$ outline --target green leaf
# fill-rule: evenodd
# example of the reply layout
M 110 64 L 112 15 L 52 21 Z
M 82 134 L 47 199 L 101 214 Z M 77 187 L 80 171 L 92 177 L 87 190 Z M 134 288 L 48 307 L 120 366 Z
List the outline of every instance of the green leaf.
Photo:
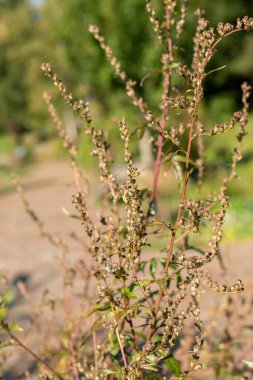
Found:
M 151 341 L 152 339 L 152 342 L 156 343 L 161 341 L 162 337 L 162 335 L 161 335 L 155 334 L 157 335 L 153 335 Z
M 0 319 L 5 319 L 7 315 L 7 308 L 3 307 L 0 307 Z
M 143 137 L 147 127 L 147 124 L 143 124 L 138 130 L 137 133 L 138 138 L 140 141 Z
M 127 227 L 121 227 L 120 230 L 120 235 L 124 236 L 123 237 L 123 238 L 127 238 L 126 237 L 128 233 L 128 231 Z
M 186 156 L 184 155 L 176 155 L 172 157 L 174 158 L 173 159 L 177 161 L 177 162 L 184 163 L 186 162 Z M 200 165 L 195 164 L 197 163 L 193 161 L 194 160 L 189 159 L 189 163 L 193 165 L 194 167 L 198 167 Z
M 157 265 L 157 260 L 154 258 L 152 258 L 150 262 L 150 268 L 149 272 L 150 270 L 150 274 L 154 279 L 155 277 L 155 276 Z
M 9 327 L 11 331 L 16 332 L 22 332 L 23 330 L 24 329 L 15 323 L 12 323 Z
M 149 364 L 155 363 L 154 362 L 156 358 L 154 354 L 152 353 L 148 355 L 146 359 Z
M 178 68 L 179 64 L 178 62 L 174 62 L 172 63 L 168 66 L 170 69 Z
M 131 361 L 132 362 L 139 360 L 141 358 L 142 352 L 140 351 L 135 352 L 132 356 Z
M 134 136 L 135 135 L 137 135 L 139 140 L 143 138 L 145 131 L 147 127 L 147 123 L 143 123 L 145 124 L 142 124 L 139 126 L 131 133 L 130 138 Z
M 159 279 L 155 281 L 157 283 L 161 290 L 165 291 L 168 287 L 169 285 L 168 286 L 168 281 L 165 279 Z
M 138 299 L 138 296 L 136 296 L 132 294 L 137 287 L 135 286 L 134 285 L 131 289 L 123 287 L 121 289 L 121 294 L 126 297 L 130 299 Z
M 147 338 L 147 337 L 144 333 L 138 332 L 136 330 L 135 335 L 139 337 L 145 341 Z
M 130 308 L 126 310 L 124 309 L 118 309 L 114 312 L 114 316 L 116 323 L 117 324 L 121 323 L 125 318 L 128 314 L 132 312 L 132 308 L 130 306 Z
M 177 359 L 173 356 L 172 355 L 162 361 L 169 367 L 169 368 L 172 374 L 176 376 L 180 376 L 182 374 L 180 366 L 180 364 Z
M 89 331 L 83 338 L 80 345 L 80 348 L 84 348 L 83 347 L 88 339 L 96 330 L 100 328 L 103 324 L 102 318 L 99 317 L 93 324 L 90 330 Z
M 110 310 L 111 308 L 111 307 L 110 303 L 107 303 L 103 305 L 94 305 L 90 308 L 88 309 L 84 315 L 84 318 L 87 318 L 88 317 L 97 311 L 101 311 Z
M 150 211 L 150 215 L 153 216 L 155 216 L 157 213 L 158 211 L 157 202 L 155 198 L 151 205 Z
M 179 287 L 181 282 L 182 282 L 182 278 L 180 274 L 178 274 L 177 277 L 177 287 Z
M 13 290 L 14 289 L 8 289 L 1 298 L 2 298 L 1 303 L 6 306 L 10 305 L 14 299 L 15 298 L 15 294 Z
M 118 353 L 120 349 L 119 347 L 118 340 L 116 335 L 115 330 L 114 328 L 110 328 L 109 333 L 109 349 L 112 356 L 116 356 Z
M 147 264 L 147 262 L 145 261 L 140 261 L 138 265 L 138 271 L 144 272 L 145 268 Z
M 146 279 L 139 281 L 136 283 L 136 282 L 132 284 L 128 287 L 128 289 L 131 293 L 135 291 L 137 289 L 141 287 L 143 287 L 148 286 L 151 282 L 150 280 Z

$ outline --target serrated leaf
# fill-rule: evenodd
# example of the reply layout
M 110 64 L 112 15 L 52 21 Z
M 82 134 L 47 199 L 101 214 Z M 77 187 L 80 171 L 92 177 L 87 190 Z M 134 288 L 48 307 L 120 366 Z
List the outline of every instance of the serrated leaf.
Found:
M 177 359 L 173 356 L 172 355 L 162 361 L 169 367 L 169 368 L 172 374 L 176 376 L 180 376 L 182 374 L 180 366 L 180 364 Z

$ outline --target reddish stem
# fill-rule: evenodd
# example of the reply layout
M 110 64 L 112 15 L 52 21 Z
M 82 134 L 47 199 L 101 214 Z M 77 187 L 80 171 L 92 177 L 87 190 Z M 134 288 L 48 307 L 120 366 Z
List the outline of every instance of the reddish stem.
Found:
M 186 155 L 186 163 L 180 199 L 180 203 L 184 202 L 185 198 L 188 179 L 188 173 L 190 154 L 192 141 L 193 129 L 195 123 L 197 110 L 198 99 L 199 95 L 198 94 L 198 90 L 196 90 L 195 95 L 195 104 L 192 116 L 189 134 L 188 141 L 188 145 Z M 181 216 L 182 210 L 179 206 L 175 225 L 171 237 L 170 242 L 168 247 L 167 256 L 164 272 L 165 276 L 168 271 L 171 259 L 173 247 L 174 247 L 175 239 L 179 220 Z M 152 319 L 146 342 L 147 345 L 150 341 L 154 331 L 155 325 L 156 320 L 163 294 L 163 290 L 160 289 L 154 313 Z M 144 351 L 143 354 L 144 357 Z
M 148 219 L 151 215 L 152 208 L 154 204 L 157 192 L 158 182 L 160 171 L 162 158 L 163 136 L 160 132 L 157 141 L 157 150 L 153 173 L 153 179 L 152 190 L 147 217 Z M 168 53 L 168 63 L 171 64 L 173 60 L 173 46 L 171 32 L 171 23 L 168 4 L 165 8 L 165 15 L 168 34 L 167 55 Z M 172 70 L 170 67 L 164 75 L 164 79 L 163 84 L 166 89 L 166 96 L 169 97 L 171 89 L 171 84 Z M 168 116 L 168 107 L 163 107 L 162 117 L 161 124 L 161 128 L 165 131 L 166 127 Z

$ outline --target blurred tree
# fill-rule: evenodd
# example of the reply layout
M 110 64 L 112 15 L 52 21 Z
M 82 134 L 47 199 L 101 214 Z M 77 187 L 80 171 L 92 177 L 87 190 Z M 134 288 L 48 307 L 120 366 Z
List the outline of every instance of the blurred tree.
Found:
M 145 3 L 138 0 L 125 1 L 109 0 L 99 3 L 99 6 L 94 6 L 94 0 L 53 0 L 47 0 L 45 4 L 44 13 L 45 22 L 55 41 L 65 53 L 65 79 L 82 94 L 87 93 L 97 98 L 107 110 L 111 101 L 115 94 L 111 95 L 112 88 L 116 90 L 122 88 L 121 82 L 113 76 L 113 70 L 106 61 L 103 53 L 88 31 L 89 24 L 94 23 L 98 24 L 108 43 L 122 63 L 124 69 L 130 77 L 139 81 L 145 76 L 148 65 L 153 65 L 151 54 L 147 52 L 150 48 L 151 32 L 145 11 Z
M 54 46 L 54 42 L 48 38 L 39 10 L 26 1 L 16 0 L 7 1 L 9 2 L 0 3 L 0 74 L 1 78 L 0 83 L 0 132 L 9 132 L 13 134 L 18 143 L 24 131 L 32 130 L 42 135 L 46 133 L 44 126 L 47 118 L 47 112 L 42 97 L 42 93 L 45 88 L 46 84 L 40 69 L 40 64 L 44 61 L 57 56 L 60 60 L 60 55 Z
M 145 88 L 139 87 L 138 91 L 144 94 L 151 104 L 155 103 L 160 93 L 161 74 L 157 69 L 161 54 L 161 46 L 157 45 L 145 9 L 145 0 L 110 0 L 98 2 L 91 0 L 45 0 L 35 6 L 34 1 L 16 0 L 0 0 L 0 132 L 12 131 L 18 134 L 26 129 L 35 131 L 41 137 L 50 135 L 47 111 L 41 96 L 44 88 L 48 86 L 41 73 L 40 66 L 41 62 L 49 61 L 53 64 L 76 96 L 93 99 L 101 112 L 124 110 L 130 104 L 124 93 L 122 83 L 113 75 L 113 70 L 106 61 L 104 54 L 90 35 L 87 28 L 90 23 L 98 24 L 107 41 L 121 62 L 129 77 L 139 82 L 146 76 Z M 224 41 L 221 52 L 210 65 L 210 69 L 224 65 L 224 54 L 231 63 L 227 68 L 206 79 L 206 91 L 211 103 L 213 94 L 225 96 L 228 89 L 239 95 L 238 86 L 243 80 L 252 78 L 251 54 L 253 43 L 253 34 L 241 33 Z M 192 38 L 195 28 L 195 19 L 192 15 L 192 9 L 198 6 L 206 9 L 206 16 L 214 26 L 219 21 L 234 22 L 237 16 L 252 15 L 253 3 L 247 0 L 239 0 L 233 3 L 229 0 L 221 0 L 215 4 L 207 0 L 193 0 L 189 2 L 190 11 L 185 32 L 181 38 L 178 59 L 190 64 L 192 52 Z M 153 0 L 159 11 L 162 5 L 161 1 Z
M 105 35 L 106 40 L 122 63 L 125 70 L 130 77 L 140 82 L 142 78 L 148 75 L 146 83 L 147 87 L 145 94 L 151 103 L 158 94 L 157 90 L 161 74 L 157 70 L 161 47 L 157 45 L 145 11 L 145 1 L 133 0 L 108 0 L 104 2 L 100 2 L 98 6 L 94 6 L 94 0 L 45 0 L 44 15 L 48 30 L 57 44 L 61 46 L 65 59 L 65 79 L 75 88 L 80 90 L 81 95 L 87 93 L 97 98 L 105 108 L 114 103 L 115 91 L 123 87 L 114 77 L 112 68 L 108 65 L 102 51 L 92 39 L 87 30 L 90 23 L 95 23 L 100 26 L 101 32 Z M 232 89 L 239 98 L 238 84 L 246 79 L 250 79 L 251 71 L 251 64 L 245 71 L 246 62 L 251 61 L 251 47 L 253 36 L 245 33 L 235 36 L 225 41 L 222 47 L 224 54 L 220 53 L 210 65 L 210 69 L 224 65 L 224 56 L 228 57 L 231 64 L 228 68 L 208 78 L 206 82 L 207 95 L 228 90 Z M 180 41 L 179 62 L 183 58 L 189 65 L 192 54 L 192 38 L 195 28 L 195 18 L 191 16 L 196 7 L 202 7 L 206 12 L 206 16 L 210 21 L 210 25 L 216 25 L 219 21 L 235 23 L 237 17 L 242 17 L 246 14 L 252 15 L 253 3 L 246 0 L 239 0 L 232 5 L 230 0 L 222 0 L 215 4 L 207 0 L 194 0 L 189 3 L 190 12 L 187 21 L 186 30 Z M 125 98 L 119 90 L 116 103 L 119 104 L 125 102 Z M 153 0 L 158 10 L 158 15 L 162 5 L 160 1 Z M 239 53 L 243 52 L 243 62 Z M 234 66 L 233 59 L 237 62 Z M 144 91 L 141 87 L 140 92 Z

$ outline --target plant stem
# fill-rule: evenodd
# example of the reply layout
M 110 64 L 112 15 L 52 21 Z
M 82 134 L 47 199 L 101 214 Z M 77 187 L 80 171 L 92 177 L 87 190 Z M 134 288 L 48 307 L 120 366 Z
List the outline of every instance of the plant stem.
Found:
M 116 328 L 116 332 L 117 338 L 119 343 L 122 356 L 125 368 L 126 366 L 127 368 L 127 363 L 124 351 L 120 337 L 117 326 Z
M 156 196 L 157 192 L 158 182 L 160 171 L 162 158 L 163 136 L 160 132 L 157 139 L 157 150 L 153 173 L 153 180 L 151 196 L 148 210 L 147 217 L 148 219 L 151 215 L 152 208 L 155 201 Z M 169 66 L 173 61 L 173 45 L 171 31 L 171 23 L 168 4 L 165 7 L 165 13 L 166 23 L 168 34 L 167 53 Z M 165 96 L 166 94 L 167 98 L 170 95 L 171 87 L 172 70 L 170 67 L 167 72 L 164 73 L 163 86 L 167 88 Z M 165 131 L 166 127 L 168 116 L 168 108 L 163 106 L 162 118 L 161 123 L 161 128 Z
M 21 347 L 33 357 L 36 361 L 41 363 L 42 364 L 54 375 L 59 379 L 61 380 L 65 380 L 64 379 L 58 372 L 54 370 L 54 368 L 49 365 L 46 361 L 41 358 L 29 348 L 12 333 L 9 329 L 5 328 L 5 330 L 12 339 Z
M 195 104 L 191 120 L 186 156 L 186 162 L 184 174 L 182 187 L 180 199 L 180 203 L 185 201 L 186 191 L 188 180 L 188 173 L 190 154 L 192 141 L 193 129 L 196 120 L 198 100 L 199 98 L 199 86 L 195 91 Z M 167 253 L 167 257 L 164 270 L 164 273 L 166 276 L 170 263 L 173 249 L 175 241 L 176 234 L 178 226 L 178 222 L 181 216 L 182 210 L 179 206 L 176 220 L 175 225 L 173 229 Z M 155 309 L 148 334 L 146 342 L 147 345 L 150 341 L 154 331 L 155 323 L 156 319 L 159 309 L 163 294 L 163 290 L 160 289 Z
M 93 343 L 94 359 L 95 374 L 97 377 L 98 371 L 97 355 L 97 345 L 96 332 L 94 331 L 92 335 L 93 335 Z

